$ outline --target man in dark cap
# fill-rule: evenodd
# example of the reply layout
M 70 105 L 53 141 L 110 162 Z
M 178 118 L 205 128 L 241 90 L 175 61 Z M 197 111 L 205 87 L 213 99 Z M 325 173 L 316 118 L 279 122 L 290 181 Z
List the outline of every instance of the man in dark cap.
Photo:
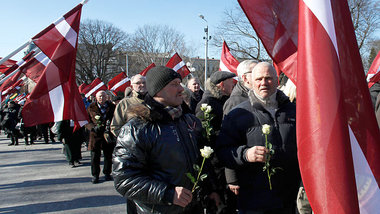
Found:
M 233 89 L 235 84 L 233 79 L 236 75 L 233 73 L 225 71 L 215 71 L 206 82 L 206 90 L 201 100 L 198 104 L 196 110 L 196 116 L 204 122 L 204 113 L 201 109 L 202 104 L 206 104 L 212 107 L 210 112 L 213 116 L 212 120 L 210 121 L 213 131 L 208 143 L 212 148 L 215 148 L 215 142 L 221 126 L 223 115 L 223 106 L 226 101 L 229 97 Z M 212 164 L 217 178 L 218 194 L 221 195 L 224 202 L 226 204 L 227 197 L 225 196 L 227 193 L 226 188 L 226 184 L 224 172 L 224 168 L 220 165 L 215 155 L 211 159 Z M 225 210 L 226 213 L 233 213 L 233 210 Z
M 215 71 L 206 82 L 206 90 L 202 97 L 201 101 L 197 105 L 196 112 L 196 116 L 202 120 L 203 116 L 203 111 L 201 111 L 201 105 L 204 104 L 210 105 L 212 109 L 210 113 L 214 115 L 214 117 L 211 121 L 211 125 L 217 133 L 220 129 L 221 124 L 223 116 L 223 106 L 226 101 L 229 97 L 233 89 L 235 84 L 232 78 L 236 76 L 234 73 L 225 71 Z
M 193 166 L 200 157 L 198 144 L 201 142 L 202 132 L 201 122 L 193 115 L 183 113 L 181 106 L 183 100 L 182 96 L 181 75 L 171 69 L 163 66 L 157 66 L 148 71 L 146 78 L 146 83 L 148 94 L 144 97 L 144 103 L 129 107 L 128 115 L 129 121 L 123 126 L 119 134 L 113 156 L 113 172 L 116 190 L 123 196 L 133 201 L 136 205 L 137 213 L 202 213 L 195 205 L 191 189 L 193 185 L 185 173 L 195 174 Z

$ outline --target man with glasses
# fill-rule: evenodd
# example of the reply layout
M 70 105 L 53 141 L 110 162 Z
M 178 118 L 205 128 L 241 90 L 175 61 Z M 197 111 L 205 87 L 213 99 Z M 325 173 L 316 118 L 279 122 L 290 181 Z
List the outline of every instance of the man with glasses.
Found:
M 110 126 L 111 132 L 117 137 L 119 133 L 121 128 L 128 120 L 127 115 L 127 111 L 130 106 L 142 103 L 144 99 L 145 94 L 147 93 L 145 77 L 139 74 L 137 74 L 131 78 L 131 82 L 132 92 L 130 96 L 125 95 L 125 99 L 124 97 L 117 105 L 115 110 L 113 119 Z M 127 87 L 126 91 L 129 90 Z

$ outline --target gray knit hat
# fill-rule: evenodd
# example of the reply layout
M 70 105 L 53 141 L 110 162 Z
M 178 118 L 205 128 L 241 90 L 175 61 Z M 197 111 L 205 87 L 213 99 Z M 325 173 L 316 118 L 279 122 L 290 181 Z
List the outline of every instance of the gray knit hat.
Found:
M 170 82 L 175 79 L 178 78 L 182 81 L 181 75 L 173 70 L 173 69 L 163 66 L 158 66 L 149 70 L 146 75 L 146 85 L 148 93 L 152 98 Z

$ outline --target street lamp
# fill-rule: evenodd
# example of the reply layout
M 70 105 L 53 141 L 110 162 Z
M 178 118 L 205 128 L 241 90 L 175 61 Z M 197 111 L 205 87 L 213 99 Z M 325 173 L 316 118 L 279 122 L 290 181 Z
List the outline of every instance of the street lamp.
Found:
M 205 40 L 205 78 L 204 87 L 206 88 L 207 72 L 208 67 L 207 63 L 208 55 L 208 42 L 211 38 L 211 36 L 208 36 L 208 23 L 204 16 L 201 14 L 198 16 L 206 22 L 206 27 L 204 29 L 205 33 L 205 37 L 202 38 Z

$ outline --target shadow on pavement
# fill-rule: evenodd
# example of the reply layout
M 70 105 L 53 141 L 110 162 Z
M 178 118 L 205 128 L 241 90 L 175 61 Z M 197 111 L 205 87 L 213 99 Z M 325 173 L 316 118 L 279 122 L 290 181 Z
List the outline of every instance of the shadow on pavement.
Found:
M 7 153 L 12 153 L 27 152 L 45 151 L 48 151 L 61 150 L 61 148 L 51 148 L 35 149 L 29 149 L 30 147 L 27 147 L 28 149 L 22 150 L 5 151 L 0 151 L 0 154 Z M 16 145 L 15 147 L 17 147 Z
M 35 165 L 44 164 L 48 164 L 63 163 L 64 164 L 68 162 L 63 159 L 61 160 L 55 160 L 39 161 L 35 161 L 23 162 L 12 164 L 8 164 L 0 165 L 0 167 L 9 167 L 22 166 Z
M 24 205 L 0 208 L 0 213 L 40 213 L 69 210 L 73 210 L 83 208 L 91 208 L 116 205 L 125 203 L 124 199 L 119 196 L 113 196 L 101 195 L 99 196 L 94 196 L 86 197 L 63 201 L 55 202 L 39 203 Z
M 81 183 L 85 183 L 90 182 L 90 177 L 80 177 L 78 178 L 65 178 L 49 179 L 45 179 L 35 180 L 25 181 L 18 183 L 13 183 L 0 185 L 0 190 L 6 189 L 17 188 L 23 188 L 40 186 L 45 185 L 51 185 L 64 184 Z

